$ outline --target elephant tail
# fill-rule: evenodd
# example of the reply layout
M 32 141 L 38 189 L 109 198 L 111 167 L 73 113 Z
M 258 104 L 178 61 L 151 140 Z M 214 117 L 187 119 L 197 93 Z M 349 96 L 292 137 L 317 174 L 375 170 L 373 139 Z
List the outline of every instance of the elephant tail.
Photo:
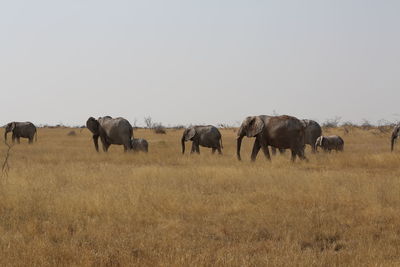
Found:
M 38 133 L 37 135 L 37 129 L 35 129 L 35 142 L 37 142 L 37 137 Z
M 222 150 L 223 148 L 222 137 L 220 140 L 220 146 Z

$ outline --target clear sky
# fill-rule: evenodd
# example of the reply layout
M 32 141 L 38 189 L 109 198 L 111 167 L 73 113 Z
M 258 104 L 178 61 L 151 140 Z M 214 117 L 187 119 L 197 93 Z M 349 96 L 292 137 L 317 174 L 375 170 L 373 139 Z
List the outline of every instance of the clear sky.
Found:
M 380 119 L 400 121 L 400 0 L 309 0 L 299 1 L 223 0 L 179 1 L 169 0 L 123 1 L 79 0 L 49 1 L 13 0 L 0 2 L 0 89 L 1 93 L 0 124 L 12 121 L 31 121 L 38 124 L 52 124 L 83 125 L 89 116 L 122 116 L 132 121 L 136 118 L 143 125 L 143 117 L 150 116 L 156 121 L 167 124 L 226 123 L 233 124 L 249 115 L 279 113 L 314 119 L 321 122 L 339 115 L 345 121 L 360 122 L 363 118 L 375 122 Z

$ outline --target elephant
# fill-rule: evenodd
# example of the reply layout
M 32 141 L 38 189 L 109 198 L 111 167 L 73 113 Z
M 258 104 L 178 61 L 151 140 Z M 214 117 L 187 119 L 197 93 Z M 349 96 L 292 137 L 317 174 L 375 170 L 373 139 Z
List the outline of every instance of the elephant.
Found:
M 148 152 L 148 144 L 147 140 L 143 139 L 140 139 L 134 138 L 131 140 L 132 150 L 135 151 L 139 151 Z
M 20 138 L 28 138 L 29 140 L 29 144 L 33 143 L 34 136 L 35 137 L 35 141 L 37 141 L 37 129 L 33 123 L 29 122 L 11 122 L 6 125 L 5 129 L 5 133 L 4 136 L 6 141 L 8 132 L 12 132 L 12 142 L 14 143 L 16 138 L 18 143 L 20 143 Z
M 330 135 L 332 136 L 321 136 L 317 138 L 315 145 L 315 149 L 317 152 L 317 148 L 320 146 L 325 151 L 331 152 L 331 150 L 342 151 L 343 151 L 344 147 L 344 143 L 343 139 L 339 136 L 335 135 Z
M 399 137 L 400 137 L 400 124 L 399 124 L 395 126 L 392 133 L 391 140 L 391 151 L 393 151 L 394 147 L 395 140 Z
M 320 125 L 315 121 L 313 120 L 304 119 L 300 121 L 304 124 L 305 130 L 305 144 L 311 145 L 312 149 L 312 153 L 316 152 L 315 148 L 315 144 L 318 137 L 322 136 L 322 129 Z M 275 147 L 271 147 L 272 153 L 274 156 L 276 153 L 276 149 Z M 279 150 L 281 154 L 285 151 L 281 149 Z
M 223 145 L 222 144 L 222 138 L 221 134 L 217 128 L 211 125 L 205 126 L 193 126 L 185 129 L 182 136 L 181 140 L 182 150 L 182 154 L 186 153 L 185 152 L 185 141 L 192 141 L 191 153 L 196 153 L 200 154 L 199 146 L 207 147 L 208 148 L 212 148 L 212 153 L 213 155 L 217 149 L 219 154 L 222 154 Z
M 99 152 L 98 143 L 99 136 L 102 143 L 104 153 L 107 152 L 109 147 L 111 144 L 118 145 L 123 145 L 125 152 L 132 149 L 132 145 L 131 140 L 133 137 L 133 128 L 129 122 L 129 121 L 121 117 L 113 118 L 109 116 L 100 117 L 96 120 L 95 118 L 91 117 L 87 120 L 86 125 L 88 129 L 92 132 L 93 136 L 93 140 L 96 151 Z
M 322 129 L 320 125 L 315 121 L 313 120 L 303 119 L 302 121 L 305 126 L 305 144 L 307 144 L 311 146 L 312 148 L 312 153 L 315 153 L 316 151 L 315 144 L 318 137 L 322 136 Z
M 255 162 L 259 150 L 262 149 L 267 159 L 271 160 L 268 148 L 270 146 L 280 149 L 291 149 L 291 160 L 294 161 L 297 155 L 302 160 L 306 160 L 304 149 L 305 145 L 304 140 L 305 128 L 303 123 L 298 119 L 294 117 L 286 115 L 278 116 L 258 115 L 260 116 L 248 116 L 242 123 L 237 134 L 237 156 L 238 160 L 241 160 L 240 152 L 242 140 L 244 136 L 256 138 L 253 147 L 251 156 L 251 160 Z

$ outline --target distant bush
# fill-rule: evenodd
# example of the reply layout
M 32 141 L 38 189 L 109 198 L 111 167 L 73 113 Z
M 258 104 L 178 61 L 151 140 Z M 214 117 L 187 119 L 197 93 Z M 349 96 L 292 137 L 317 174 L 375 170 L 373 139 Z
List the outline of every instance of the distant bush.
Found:
M 361 129 L 365 130 L 369 130 L 373 128 L 373 126 L 368 120 L 364 119 L 363 118 L 361 125 L 360 124 Z
M 217 126 L 218 128 L 227 129 L 231 129 L 236 127 L 234 125 L 230 125 L 226 123 L 218 123 Z
M 178 130 L 185 129 L 185 126 L 183 125 L 177 125 L 170 127 L 175 130 Z
M 322 127 L 327 128 L 337 128 L 339 124 L 341 117 L 334 117 L 336 118 L 328 119 L 323 123 L 322 122 Z
M 153 126 L 153 131 L 157 134 L 166 134 L 166 128 L 160 123 L 154 123 Z
M 76 132 L 73 130 L 71 131 L 70 131 L 66 134 L 69 136 L 76 136 Z

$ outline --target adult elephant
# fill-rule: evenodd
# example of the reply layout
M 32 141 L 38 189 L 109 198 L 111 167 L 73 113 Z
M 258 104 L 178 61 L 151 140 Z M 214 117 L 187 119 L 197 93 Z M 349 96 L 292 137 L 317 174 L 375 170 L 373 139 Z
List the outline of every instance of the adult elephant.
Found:
M 131 150 L 132 148 L 131 140 L 133 137 L 133 128 L 128 120 L 120 117 L 116 118 L 113 118 L 109 116 L 100 117 L 96 120 L 95 118 L 91 117 L 87 120 L 86 125 L 89 130 L 93 133 L 93 140 L 95 148 L 98 153 L 99 149 L 98 146 L 98 142 L 99 136 L 102 143 L 104 153 L 107 152 L 109 147 L 111 144 L 124 146 L 124 151 Z
M 200 151 L 199 146 L 207 147 L 208 148 L 212 148 L 213 155 L 217 149 L 219 154 L 223 154 L 221 150 L 223 148 L 221 135 L 218 129 L 210 124 L 206 126 L 193 126 L 185 129 L 182 136 L 181 140 L 182 150 L 182 154 L 186 153 L 185 152 L 185 141 L 192 141 L 191 153 L 197 152 L 199 155 Z
M 393 130 L 391 138 L 391 151 L 393 151 L 394 147 L 395 140 L 399 137 L 400 137 L 400 124 L 398 125 L 396 125 Z
M 280 149 L 291 149 L 291 158 L 293 162 L 297 156 L 301 159 L 306 159 L 304 152 L 304 124 L 298 119 L 294 117 L 285 115 L 279 116 L 274 116 L 260 115 L 258 116 L 249 116 L 243 121 L 238 131 L 237 144 L 237 156 L 238 160 L 241 160 L 240 152 L 242 140 L 244 136 L 257 138 L 255 139 L 251 156 L 251 160 L 255 161 L 257 154 L 261 148 L 268 160 L 271 160 L 268 148 L 270 146 Z
M 303 119 L 302 122 L 304 124 L 305 128 L 305 144 L 307 144 L 311 146 L 312 148 L 312 153 L 316 153 L 316 149 L 315 145 L 316 141 L 322 134 L 322 129 L 320 125 L 315 121 L 313 120 Z
M 7 140 L 7 136 L 9 132 L 12 132 L 12 142 L 14 143 L 16 138 L 18 143 L 20 143 L 20 138 L 28 138 L 29 142 L 29 144 L 33 143 L 34 136 L 36 141 L 37 141 L 37 130 L 34 124 L 30 122 L 11 122 L 6 125 L 5 130 L 5 135 L 4 133 L 5 140 Z
M 304 119 L 300 121 L 304 124 L 305 129 L 304 134 L 304 138 L 305 144 L 306 144 L 310 145 L 312 149 L 312 153 L 315 153 L 316 151 L 315 145 L 317 138 L 321 136 L 322 134 L 322 129 L 320 125 L 315 121 L 313 120 Z M 274 156 L 276 153 L 276 149 L 275 147 L 271 147 L 272 153 Z M 284 153 L 284 149 L 279 149 L 280 153 Z

